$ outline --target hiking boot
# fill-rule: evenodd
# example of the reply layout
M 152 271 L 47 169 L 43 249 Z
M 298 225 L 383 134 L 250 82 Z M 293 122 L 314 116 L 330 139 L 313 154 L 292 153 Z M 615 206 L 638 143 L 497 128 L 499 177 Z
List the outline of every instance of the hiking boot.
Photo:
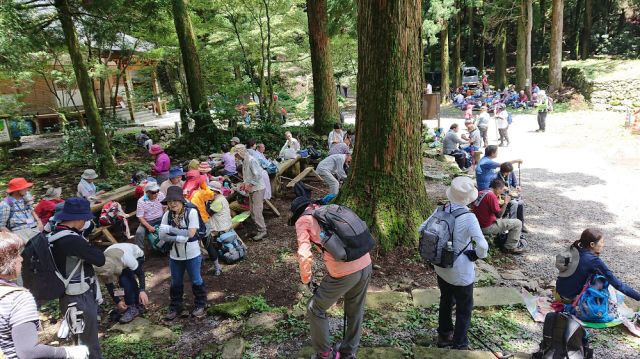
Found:
M 119 320 L 120 325 L 121 324 L 125 324 L 129 323 L 135 319 L 139 314 L 137 308 L 134 306 L 129 306 L 125 312 Z
M 499 143 L 498 147 L 504 147 L 504 145 L 501 141 L 501 143 Z
M 524 247 L 508 248 L 504 247 L 503 252 L 507 254 L 520 255 L 524 253 L 525 252 L 525 248 Z
M 523 224 L 521 231 L 521 233 L 529 233 L 529 231 Z
M 267 237 L 268 236 L 267 231 L 259 231 L 255 237 L 253 237 L 253 241 L 260 241 Z
M 337 354 L 336 352 L 336 359 L 354 359 L 356 358 L 355 354 L 353 354 L 345 355 L 338 352 Z
M 199 307 L 195 309 L 191 312 L 191 313 L 192 316 L 196 317 L 200 317 L 204 316 L 205 312 L 205 308 L 203 307 Z
M 437 340 L 436 342 L 438 347 L 441 348 L 451 346 L 453 343 L 453 333 L 451 333 L 447 335 L 443 335 L 439 333 L 438 332 Z
M 146 309 L 144 305 L 143 304 L 140 304 L 136 305 L 136 307 L 137 310 L 139 315 L 141 315 L 145 313 L 146 311 Z
M 173 320 L 179 315 L 182 310 L 182 308 L 176 308 L 178 309 L 170 310 L 166 315 L 166 319 L 171 321 L 172 320 Z

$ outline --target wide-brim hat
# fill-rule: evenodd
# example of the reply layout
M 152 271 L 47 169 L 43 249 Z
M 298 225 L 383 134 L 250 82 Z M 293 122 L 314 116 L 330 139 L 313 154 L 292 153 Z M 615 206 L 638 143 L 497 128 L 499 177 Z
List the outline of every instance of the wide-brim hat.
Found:
M 232 137 L 230 141 L 231 142 L 240 143 L 240 139 L 237 137 Z
M 62 192 L 62 187 L 54 188 L 53 187 L 48 189 L 44 197 L 43 196 L 43 200 L 52 200 L 56 199 L 60 197 Z
M 99 280 L 104 284 L 113 283 L 117 280 L 115 279 L 120 276 L 124 268 L 124 264 L 122 263 L 121 258 L 124 253 L 121 249 L 115 248 L 105 252 L 105 265 L 98 267 L 94 267 L 95 273 Z
M 148 182 L 145 186 L 144 190 L 146 191 L 144 192 L 156 192 L 160 189 L 157 183 L 158 182 Z
M 451 186 L 447 189 L 446 193 L 447 197 L 451 203 L 461 206 L 466 206 L 477 199 L 478 195 L 478 191 L 473 182 L 474 181 L 467 177 L 457 177 L 451 182 Z
M 304 196 L 299 196 L 292 201 L 290 207 L 292 215 L 288 220 L 288 225 L 291 226 L 295 225 L 295 224 L 305 210 L 311 203 L 310 199 Z
M 211 181 L 209 184 L 209 188 L 214 191 L 218 191 L 216 192 L 222 193 L 222 188 L 223 188 L 222 184 L 218 181 Z
M 98 177 L 97 173 L 92 169 L 88 169 L 84 171 L 81 177 L 84 179 L 94 179 Z
M 33 183 L 27 182 L 26 179 L 22 178 L 15 178 L 11 180 L 10 180 L 8 184 L 8 188 L 7 193 L 10 193 L 15 191 L 19 191 L 30 187 L 33 186 Z
M 62 221 L 81 220 L 90 220 L 95 218 L 91 211 L 91 204 L 87 199 L 79 197 L 72 197 L 67 199 L 64 203 L 63 211 L 56 214 L 56 220 Z
M 185 198 L 184 199 L 183 191 L 180 187 L 176 186 L 171 186 L 167 188 L 167 193 L 165 199 L 160 202 L 164 205 L 165 205 L 170 201 L 181 201 L 185 203 L 187 202 Z
M 185 174 L 181 169 L 180 167 L 174 167 L 170 169 L 168 176 L 168 178 L 173 178 L 181 176 Z
M 201 172 L 210 172 L 211 170 L 210 164 L 209 163 L 205 161 L 206 162 L 201 162 L 198 168 L 198 171 Z
M 154 154 L 158 154 L 164 151 L 163 150 L 160 145 L 152 145 L 150 149 L 149 148 L 149 153 Z
M 556 267 L 560 271 L 558 275 L 560 277 L 568 277 L 574 274 L 577 268 L 580 258 L 579 252 L 577 248 L 570 246 L 568 250 L 564 253 L 556 255 Z M 567 256 L 567 252 L 571 254 Z

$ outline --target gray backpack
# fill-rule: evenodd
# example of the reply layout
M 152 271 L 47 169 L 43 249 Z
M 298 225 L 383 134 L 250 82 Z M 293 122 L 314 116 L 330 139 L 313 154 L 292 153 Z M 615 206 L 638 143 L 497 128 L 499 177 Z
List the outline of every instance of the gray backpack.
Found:
M 453 233 L 456 219 L 464 214 L 470 213 L 466 208 L 462 208 L 451 211 L 445 211 L 445 206 L 440 206 L 436 211 L 424 224 L 424 227 L 419 235 L 419 252 L 422 258 L 436 266 L 444 268 L 451 268 L 456 259 L 467 249 L 471 242 L 459 253 L 452 252 L 453 255 L 442 255 L 446 252 L 447 242 L 453 242 Z

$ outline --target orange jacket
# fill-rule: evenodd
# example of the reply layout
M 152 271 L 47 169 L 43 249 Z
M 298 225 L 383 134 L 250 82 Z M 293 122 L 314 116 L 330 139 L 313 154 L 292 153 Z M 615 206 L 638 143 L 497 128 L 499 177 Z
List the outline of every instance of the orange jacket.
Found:
M 204 222 L 208 222 L 210 216 L 209 215 L 206 210 L 206 206 L 205 205 L 208 200 L 212 199 L 216 195 L 213 191 L 208 188 L 204 188 L 206 189 L 201 189 L 194 194 L 190 202 L 197 207 L 201 217 Z

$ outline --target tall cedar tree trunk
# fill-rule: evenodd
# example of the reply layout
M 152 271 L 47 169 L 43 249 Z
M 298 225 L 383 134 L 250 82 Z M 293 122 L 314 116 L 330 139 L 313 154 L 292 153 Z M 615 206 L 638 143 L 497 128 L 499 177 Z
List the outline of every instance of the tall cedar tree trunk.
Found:
M 495 48 L 495 76 L 494 85 L 496 89 L 504 89 L 506 84 L 506 69 L 507 65 L 506 52 L 506 24 L 503 22 L 498 29 L 498 37 L 497 42 Z
M 265 12 L 267 28 L 267 44 L 266 48 L 267 52 L 267 68 L 268 104 L 269 118 L 272 123 L 279 117 L 274 116 L 275 112 L 274 107 L 274 95 L 272 78 L 271 67 L 272 62 L 270 49 L 271 47 L 271 24 L 270 22 L 271 18 L 269 12 L 269 6 L 270 2 L 266 0 L 263 0 L 263 4 L 265 5 Z
M 550 92 L 558 90 L 562 87 L 562 45 L 563 23 L 563 0 L 553 0 L 551 32 L 550 48 L 549 73 L 549 90 Z
M 88 71 L 81 52 L 76 30 L 71 14 L 67 0 L 55 0 L 55 4 L 64 34 L 71 62 L 73 66 L 78 88 L 82 99 L 87 123 L 92 136 L 93 143 L 97 156 L 97 171 L 103 175 L 108 174 L 115 174 L 116 170 L 115 162 L 103 128 L 95 96 L 93 83 L 89 76 Z
M 194 119 L 196 128 L 200 128 L 208 125 L 213 125 L 211 119 L 208 109 L 208 103 L 204 88 L 204 80 L 199 59 L 198 50 L 196 46 L 193 30 L 188 8 L 188 0 L 172 0 L 172 6 L 174 18 L 174 23 L 179 42 L 191 105 L 191 109 Z
M 531 79 L 531 27 L 530 25 L 532 21 L 531 14 L 531 0 L 520 0 L 519 9 L 517 43 L 516 76 L 516 91 L 524 90 L 526 94 L 530 97 Z M 529 80 L 527 84 L 527 79 Z
M 449 50 L 448 21 L 443 19 L 443 28 L 441 32 L 441 37 L 440 41 L 441 43 L 441 103 L 448 103 L 449 101 L 450 80 L 449 73 Z
M 525 67 L 526 69 L 526 78 L 529 81 L 526 81 L 524 91 L 528 98 L 531 98 L 532 94 L 532 43 L 533 21 L 533 0 L 526 0 L 527 10 L 527 14 L 526 31 L 527 35 L 526 40 L 527 54 Z
M 570 51 L 570 60 L 577 60 L 579 52 L 579 40 L 581 32 L 580 31 L 580 20 L 582 13 L 583 4 L 583 0 L 577 0 L 576 5 L 572 14 L 571 20 L 571 31 L 568 37 L 568 43 Z
M 480 73 L 484 73 L 485 53 L 485 33 L 486 29 L 484 24 L 483 22 L 482 30 L 481 41 L 481 45 L 479 57 L 479 64 L 478 69 Z
M 425 189 L 420 151 L 422 90 L 421 0 L 358 0 L 358 56 L 356 133 L 370 141 L 356 141 L 355 160 L 350 169 L 350 175 L 338 199 L 339 203 L 347 205 L 366 221 L 373 235 L 385 250 L 401 245 L 415 248 L 418 239 L 417 228 L 429 214 L 431 209 Z
M 541 35 L 540 37 L 541 41 L 540 46 L 541 47 L 540 52 L 540 57 L 539 61 L 544 63 L 544 57 L 547 52 L 546 49 L 546 30 L 547 18 L 546 14 L 547 4 L 546 0 L 540 0 L 541 25 L 540 26 Z M 549 45 L 552 46 L 554 45 Z
M 314 131 L 319 134 L 325 134 L 330 132 L 334 123 L 339 121 L 339 114 L 337 98 L 333 73 L 330 40 L 327 34 L 326 24 L 327 20 L 327 0 L 307 0 L 307 8 L 309 32 L 309 39 L 313 77 L 314 101 Z
M 466 52 L 466 57 L 468 66 L 471 66 L 473 64 L 474 50 L 474 38 L 473 34 L 474 22 L 474 12 L 473 1 L 468 1 L 468 27 L 469 25 L 468 42 Z
M 593 0 L 585 0 L 584 25 L 580 42 L 581 60 L 585 60 L 589 58 L 590 50 L 590 40 L 593 17 L 592 13 L 593 7 Z
M 456 8 L 457 10 L 454 16 L 455 25 L 455 29 L 454 50 L 452 60 L 452 82 L 455 88 L 461 86 L 461 69 L 460 62 L 461 64 L 460 53 L 461 52 L 460 45 L 461 45 L 460 34 L 461 34 L 460 29 L 461 25 L 460 2 L 456 0 Z

